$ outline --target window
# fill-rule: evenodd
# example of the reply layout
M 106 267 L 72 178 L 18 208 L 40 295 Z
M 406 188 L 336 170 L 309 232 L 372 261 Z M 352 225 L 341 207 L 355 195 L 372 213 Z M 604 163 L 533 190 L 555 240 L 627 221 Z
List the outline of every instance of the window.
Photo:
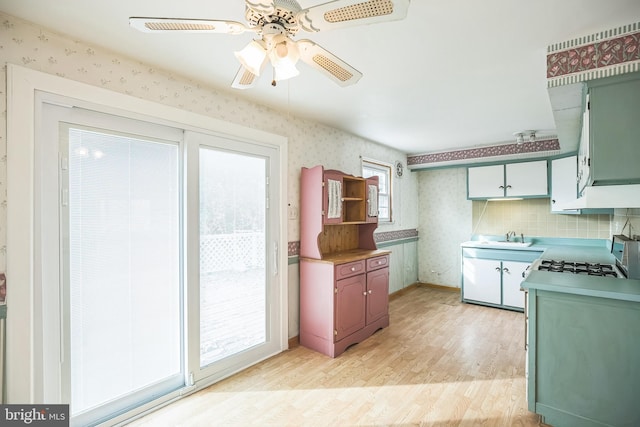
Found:
M 378 176 L 379 180 L 379 197 L 378 204 L 379 211 L 378 222 L 392 222 L 392 194 L 391 187 L 392 165 L 387 163 L 362 159 L 362 176 L 366 178 L 374 176 Z

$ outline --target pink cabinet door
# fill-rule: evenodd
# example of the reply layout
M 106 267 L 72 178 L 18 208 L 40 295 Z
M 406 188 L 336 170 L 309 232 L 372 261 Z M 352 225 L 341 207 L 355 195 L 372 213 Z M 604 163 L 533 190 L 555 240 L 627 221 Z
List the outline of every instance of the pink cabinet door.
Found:
M 388 313 L 388 294 L 389 272 L 389 268 L 384 268 L 367 273 L 367 290 L 366 323 L 368 324 L 377 320 Z
M 335 306 L 335 337 L 334 341 L 338 341 L 347 336 L 365 327 L 366 280 L 367 276 L 363 274 L 336 281 Z

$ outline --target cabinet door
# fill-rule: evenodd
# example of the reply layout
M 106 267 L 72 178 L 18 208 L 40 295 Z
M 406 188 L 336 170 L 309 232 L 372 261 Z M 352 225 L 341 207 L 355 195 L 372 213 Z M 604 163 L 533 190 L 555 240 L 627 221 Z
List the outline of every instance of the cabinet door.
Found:
M 583 116 L 583 123 L 578 152 L 577 165 L 578 169 L 577 173 L 578 185 L 578 192 L 580 195 L 590 180 L 590 152 L 589 148 L 590 142 L 589 130 L 590 112 L 588 107 L 590 102 L 590 97 L 588 93 L 586 96 L 586 107 Z
M 343 204 L 342 197 L 343 175 L 336 172 L 328 171 L 324 174 L 323 181 L 323 220 L 324 224 L 340 224 L 343 220 Z
M 640 133 L 640 83 L 639 72 L 605 79 L 596 79 L 589 83 L 589 95 L 590 113 L 589 122 L 590 154 L 590 185 L 602 185 L 635 184 L 640 183 L 640 168 L 638 164 L 640 157 L 640 145 L 637 138 Z
M 551 165 L 551 212 L 571 213 L 576 211 L 564 211 L 559 207 L 563 204 L 577 198 L 577 156 L 571 156 L 569 157 L 552 160 Z
M 468 198 L 504 197 L 504 165 L 494 165 L 492 166 L 468 167 Z
M 547 169 L 547 160 L 540 161 L 506 164 L 506 197 L 533 196 L 542 196 L 548 194 Z
M 367 273 L 367 293 L 366 316 L 366 323 L 368 324 L 388 314 L 389 280 L 389 268 L 387 267 Z
M 472 258 L 463 258 L 463 299 L 490 303 L 498 305 L 501 303 L 501 261 Z
M 523 274 L 530 264 L 524 262 L 502 261 L 502 289 L 503 299 L 502 304 L 506 306 L 524 308 L 524 300 L 525 296 L 524 291 L 520 290 L 521 283 L 523 280 Z
M 365 326 L 365 308 L 367 291 L 366 284 L 367 279 L 365 273 L 345 279 L 336 282 L 335 305 L 335 335 L 334 340 L 338 341 L 347 336 L 361 329 Z

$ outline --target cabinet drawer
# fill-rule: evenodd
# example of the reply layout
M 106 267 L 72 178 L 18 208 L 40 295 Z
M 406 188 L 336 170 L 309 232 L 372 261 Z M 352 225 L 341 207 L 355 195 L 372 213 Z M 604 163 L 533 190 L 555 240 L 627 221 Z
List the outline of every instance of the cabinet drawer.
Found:
M 344 278 L 359 274 L 365 273 L 365 261 L 363 260 L 361 261 L 357 261 L 345 264 L 336 265 L 335 270 L 335 280 L 340 280 Z
M 376 258 L 371 258 L 367 260 L 367 271 L 370 271 L 386 267 L 389 265 L 389 258 L 388 254 L 383 256 L 375 257 Z

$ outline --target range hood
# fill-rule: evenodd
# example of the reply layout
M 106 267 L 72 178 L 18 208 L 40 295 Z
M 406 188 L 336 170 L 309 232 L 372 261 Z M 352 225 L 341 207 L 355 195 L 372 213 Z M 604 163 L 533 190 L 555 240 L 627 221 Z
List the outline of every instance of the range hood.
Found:
M 640 184 L 634 184 L 630 185 L 589 186 L 584 189 L 582 197 L 570 202 L 560 205 L 563 210 L 614 208 L 640 208 Z

